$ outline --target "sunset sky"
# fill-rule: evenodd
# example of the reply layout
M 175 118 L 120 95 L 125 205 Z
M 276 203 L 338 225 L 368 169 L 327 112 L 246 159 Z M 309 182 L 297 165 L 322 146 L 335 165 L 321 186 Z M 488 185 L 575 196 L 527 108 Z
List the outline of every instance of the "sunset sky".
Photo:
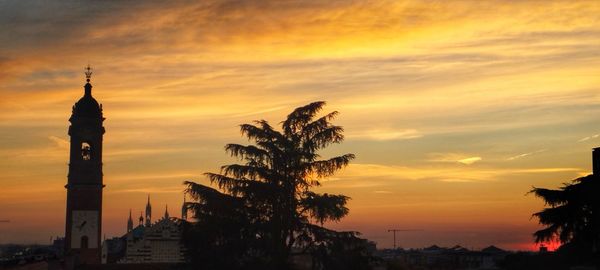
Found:
M 225 143 L 249 143 L 239 133 L 239 125 L 263 118 L 276 125 L 294 108 L 318 100 L 327 101 L 326 111 L 340 111 L 335 123 L 344 126 L 347 140 L 322 152 L 324 157 L 348 153 L 356 153 L 357 159 L 341 173 L 324 181 L 318 191 L 350 195 L 350 215 L 339 223 L 327 224 L 334 229 L 359 231 L 382 247 L 392 247 L 392 236 L 386 229 L 419 229 L 423 231 L 398 234 L 398 246 L 418 248 L 433 245 L 481 248 L 493 244 L 506 249 L 531 249 L 533 232 L 540 227 L 530 215 L 544 206 L 542 201 L 527 193 L 533 186 L 554 187 L 591 172 L 591 149 L 600 145 L 600 1 L 223 1 L 0 1 L 0 220 L 8 219 L 11 223 L 0 223 L 0 243 L 49 243 L 51 236 L 64 236 L 69 119 L 72 105 L 83 95 L 84 67 L 89 63 L 93 69 L 93 96 L 103 104 L 105 120 L 103 233 L 108 237 L 124 235 L 130 208 L 137 218 L 150 193 L 155 219 L 163 214 L 166 203 L 172 216 L 180 216 L 184 179 L 208 184 L 203 172 L 218 172 L 220 166 L 237 161 L 223 152 Z

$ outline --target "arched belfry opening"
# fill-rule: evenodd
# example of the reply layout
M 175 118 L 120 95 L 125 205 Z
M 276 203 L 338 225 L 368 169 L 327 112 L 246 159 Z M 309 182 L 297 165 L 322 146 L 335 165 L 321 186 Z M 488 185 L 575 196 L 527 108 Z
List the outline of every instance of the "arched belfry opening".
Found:
M 87 161 L 91 160 L 92 149 L 90 144 L 87 142 L 83 142 L 81 145 L 81 152 L 82 160 Z

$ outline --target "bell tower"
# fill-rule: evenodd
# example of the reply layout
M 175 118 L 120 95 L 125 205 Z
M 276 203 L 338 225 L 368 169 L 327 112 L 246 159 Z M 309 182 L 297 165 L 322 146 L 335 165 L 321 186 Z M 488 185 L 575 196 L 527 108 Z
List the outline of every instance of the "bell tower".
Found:
M 65 240 L 65 255 L 72 257 L 77 264 L 99 264 L 101 257 L 101 248 L 102 200 L 103 181 L 102 164 L 102 142 L 105 131 L 103 124 L 102 106 L 92 97 L 92 87 L 90 80 L 92 73 L 91 69 L 88 65 L 85 72 L 87 82 L 84 87 L 84 96 L 73 106 L 72 114 L 69 120 L 71 124 L 68 131 L 70 138 L 70 156 L 68 178 L 66 186 L 67 194 Z

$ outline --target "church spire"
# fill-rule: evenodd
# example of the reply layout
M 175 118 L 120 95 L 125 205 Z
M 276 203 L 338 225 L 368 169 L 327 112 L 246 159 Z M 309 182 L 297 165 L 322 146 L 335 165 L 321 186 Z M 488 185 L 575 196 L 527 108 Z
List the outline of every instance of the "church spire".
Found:
M 165 213 L 164 217 L 165 219 L 169 219 L 168 209 L 168 205 L 166 205 L 165 209 Z
M 127 232 L 131 232 L 133 229 L 133 227 L 132 212 L 130 208 L 129 219 L 128 217 L 127 228 Z
M 148 199 L 147 201 L 145 217 L 146 221 L 146 226 L 150 226 L 151 224 L 151 209 L 150 198 L 148 194 Z

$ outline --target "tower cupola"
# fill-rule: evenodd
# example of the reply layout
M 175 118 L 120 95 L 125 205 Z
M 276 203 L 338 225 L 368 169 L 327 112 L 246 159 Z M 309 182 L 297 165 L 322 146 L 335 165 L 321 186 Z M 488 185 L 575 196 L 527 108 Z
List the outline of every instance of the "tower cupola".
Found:
M 72 114 L 70 121 L 73 122 L 73 119 L 82 117 L 87 118 L 93 118 L 102 119 L 102 106 L 93 98 L 92 93 L 92 86 L 90 80 L 92 73 L 91 69 L 88 65 L 85 72 L 87 82 L 84 86 L 84 96 L 80 99 L 76 103 L 73 107 Z

